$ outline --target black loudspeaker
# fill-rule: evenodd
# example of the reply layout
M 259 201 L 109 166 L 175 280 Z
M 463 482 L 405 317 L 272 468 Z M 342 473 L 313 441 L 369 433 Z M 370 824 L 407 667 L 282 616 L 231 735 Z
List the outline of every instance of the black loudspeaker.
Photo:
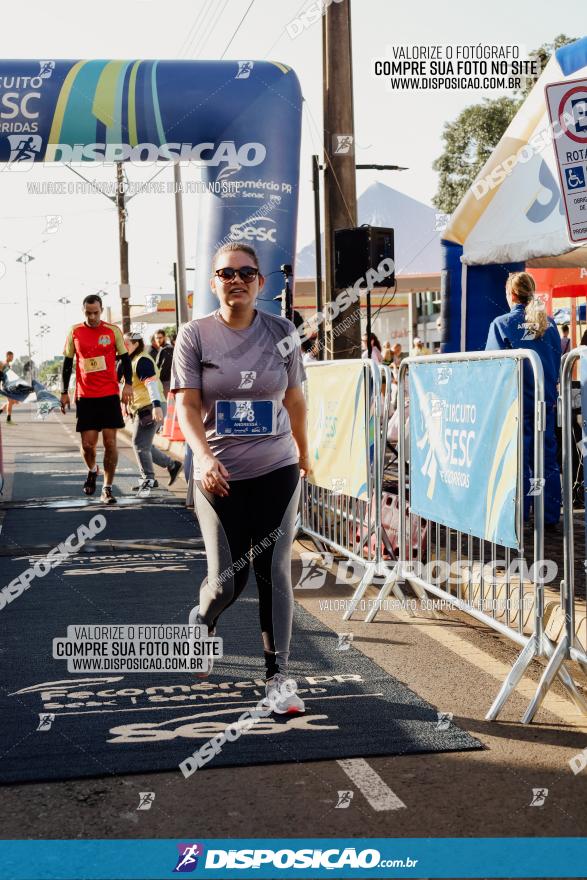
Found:
M 394 232 L 393 228 L 375 227 L 365 225 L 360 227 L 334 230 L 334 283 L 335 289 L 341 289 L 353 286 L 357 281 L 365 276 L 368 270 L 377 268 L 381 261 L 386 258 L 394 260 Z M 390 275 L 374 283 L 373 287 L 386 288 L 395 286 L 395 274 L 393 270 Z

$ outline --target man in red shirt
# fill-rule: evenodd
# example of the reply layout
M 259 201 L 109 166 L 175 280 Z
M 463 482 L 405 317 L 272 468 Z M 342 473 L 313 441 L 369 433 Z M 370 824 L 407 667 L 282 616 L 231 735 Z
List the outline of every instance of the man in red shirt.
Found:
M 76 358 L 76 431 L 81 434 L 81 451 L 88 468 L 88 474 L 82 490 L 87 495 L 94 495 L 99 470 L 96 461 L 97 442 L 101 431 L 104 445 L 104 469 L 105 479 L 100 500 L 111 505 L 117 502 L 112 493 L 112 485 L 118 459 L 116 440 L 116 430 L 124 426 L 115 359 L 120 358 L 125 382 L 122 392 L 122 402 L 126 405 L 132 401 L 132 371 L 131 362 L 118 326 L 101 321 L 102 301 L 98 294 L 86 296 L 82 304 L 85 321 L 72 327 L 66 339 L 62 375 L 61 409 L 63 413 L 71 407 L 68 389 L 73 366 L 73 359 Z

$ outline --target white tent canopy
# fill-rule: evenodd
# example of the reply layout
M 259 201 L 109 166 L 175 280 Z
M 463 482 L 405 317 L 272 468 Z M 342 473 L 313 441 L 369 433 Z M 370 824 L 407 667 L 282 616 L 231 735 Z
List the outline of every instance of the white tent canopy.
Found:
M 458 207 L 444 236 L 445 240 L 463 245 L 462 262 L 469 265 L 497 264 L 523 261 L 533 267 L 587 267 L 587 246 L 572 244 L 569 240 L 552 139 L 553 133 L 548 116 L 544 89 L 547 84 L 587 78 L 587 37 L 555 53 L 478 176 Z

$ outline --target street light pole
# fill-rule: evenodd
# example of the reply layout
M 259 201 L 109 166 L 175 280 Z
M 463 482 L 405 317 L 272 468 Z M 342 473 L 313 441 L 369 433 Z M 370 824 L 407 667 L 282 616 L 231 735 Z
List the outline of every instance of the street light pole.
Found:
M 127 214 L 125 202 L 125 186 L 122 162 L 117 162 L 117 176 L 116 203 L 118 211 L 119 231 L 120 269 L 120 289 L 122 328 L 124 333 L 130 332 L 130 297 L 128 255 L 128 242 L 126 238 L 126 226 Z
M 66 317 L 66 307 L 72 302 L 64 296 L 60 298 L 57 301 L 63 305 L 64 309 L 64 321 Z
M 22 262 L 24 267 L 25 287 L 26 310 L 27 322 L 28 346 L 29 374 L 31 382 L 32 381 L 33 375 L 33 369 L 31 347 L 30 336 L 31 338 L 30 327 L 30 313 L 29 306 L 28 283 L 28 276 L 27 267 L 28 263 L 35 259 L 28 253 L 22 253 L 17 262 Z

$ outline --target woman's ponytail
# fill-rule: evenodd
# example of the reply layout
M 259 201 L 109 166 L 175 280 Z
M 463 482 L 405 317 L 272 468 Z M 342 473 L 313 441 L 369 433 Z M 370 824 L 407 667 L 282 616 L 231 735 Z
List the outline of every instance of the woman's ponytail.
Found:
M 542 338 L 549 326 L 545 306 L 535 295 L 535 283 L 533 278 L 528 272 L 517 272 L 509 274 L 506 284 L 506 293 L 514 294 L 525 307 L 525 319 L 527 332 L 535 339 Z

